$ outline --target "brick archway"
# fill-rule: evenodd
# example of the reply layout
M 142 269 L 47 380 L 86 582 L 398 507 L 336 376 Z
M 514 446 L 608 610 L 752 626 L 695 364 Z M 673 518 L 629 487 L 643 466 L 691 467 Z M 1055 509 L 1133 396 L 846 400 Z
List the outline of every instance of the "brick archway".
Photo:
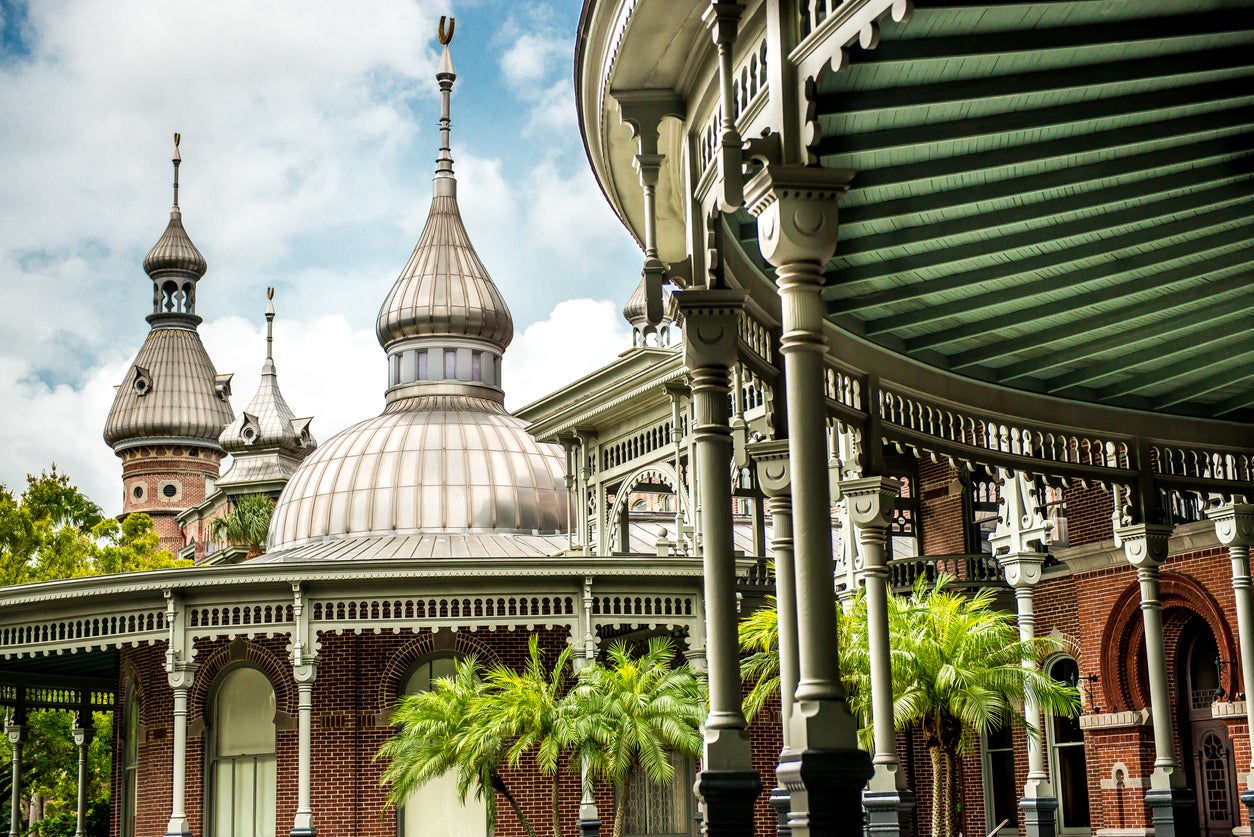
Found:
M 1144 665 L 1145 643 L 1138 581 L 1133 580 L 1120 594 L 1113 606 L 1103 634 L 1101 668 L 1104 697 L 1111 711 L 1139 709 L 1149 705 L 1149 687 Z M 1162 603 L 1164 624 L 1169 637 L 1178 637 L 1182 627 L 1193 617 L 1201 618 L 1211 630 L 1221 651 L 1229 659 L 1236 659 L 1236 644 L 1231 627 L 1223 617 L 1219 604 L 1205 587 L 1189 575 L 1168 571 L 1162 573 L 1160 581 L 1160 599 Z M 1229 673 L 1232 682 L 1224 685 L 1232 693 L 1238 690 L 1236 671 Z
M 293 718 L 297 712 L 297 697 L 289 665 L 269 649 L 247 640 L 237 639 L 215 651 L 199 669 L 189 695 L 189 720 L 202 719 L 208 697 L 214 682 L 225 669 L 236 664 L 247 664 L 261 670 L 269 680 L 275 692 L 276 711 Z
M 486 668 L 501 663 L 499 656 L 490 644 L 464 631 L 426 631 L 412 639 L 395 652 L 389 660 L 380 679 L 377 697 L 377 706 L 384 708 L 395 706 L 406 675 L 421 658 L 445 651 L 461 657 L 474 655 Z

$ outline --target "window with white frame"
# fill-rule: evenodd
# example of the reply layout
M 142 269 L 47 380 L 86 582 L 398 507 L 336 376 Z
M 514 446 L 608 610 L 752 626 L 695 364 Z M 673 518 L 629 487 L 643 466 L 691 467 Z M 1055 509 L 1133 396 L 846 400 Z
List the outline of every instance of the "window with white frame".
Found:
M 632 781 L 625 811 L 624 831 L 626 835 L 640 835 L 678 837 L 685 837 L 691 833 L 693 824 L 692 791 L 694 768 L 690 759 L 677 752 L 669 752 L 669 759 L 673 772 L 672 781 L 662 785 L 656 785 L 639 776 Z
M 1059 802 L 1057 825 L 1060 833 L 1088 834 L 1091 826 L 1084 740 L 1078 717 L 1049 716 L 1047 723 L 1051 780 Z M 1058 657 L 1047 663 L 1046 672 L 1056 680 L 1068 683 L 1077 683 L 1079 679 L 1078 663 L 1070 657 Z
M 458 797 L 455 771 L 450 771 L 418 787 L 398 810 L 398 831 L 401 837 L 483 837 L 487 834 L 486 823 L 486 800 L 475 798 L 473 789 L 463 804 Z M 434 681 L 439 678 L 453 676 L 457 658 L 450 654 L 424 658 L 405 678 L 402 689 L 403 696 L 431 690 Z
M 275 692 L 266 675 L 256 668 L 241 666 L 227 671 L 218 678 L 213 695 L 210 764 L 210 827 L 208 833 L 214 837 L 276 837 L 276 775 Z

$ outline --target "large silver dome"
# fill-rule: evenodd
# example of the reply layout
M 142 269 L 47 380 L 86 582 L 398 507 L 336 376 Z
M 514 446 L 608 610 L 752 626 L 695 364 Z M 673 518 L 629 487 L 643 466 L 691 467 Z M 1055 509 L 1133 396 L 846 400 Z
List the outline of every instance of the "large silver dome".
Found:
M 306 458 L 280 495 L 270 529 L 270 555 L 321 541 L 371 540 L 379 544 L 399 537 L 447 534 L 512 535 L 553 534 L 566 529 L 568 516 L 564 457 L 557 446 L 537 443 L 521 421 L 505 412 L 500 362 L 512 335 L 512 320 L 501 294 L 476 254 L 459 216 L 449 138 L 451 90 L 455 76 L 446 44 L 437 74 L 442 96 L 441 141 L 428 220 L 411 259 L 394 284 L 378 319 L 378 336 L 388 356 L 389 384 L 384 412 L 339 433 Z
M 566 529 L 567 515 L 563 457 L 557 447 L 538 443 L 526 432 L 524 422 L 508 414 L 497 401 L 466 396 L 427 396 L 390 403 L 383 414 L 353 426 L 332 437 L 306 459 L 286 487 L 273 516 L 270 551 L 330 538 L 438 533 L 552 533 Z

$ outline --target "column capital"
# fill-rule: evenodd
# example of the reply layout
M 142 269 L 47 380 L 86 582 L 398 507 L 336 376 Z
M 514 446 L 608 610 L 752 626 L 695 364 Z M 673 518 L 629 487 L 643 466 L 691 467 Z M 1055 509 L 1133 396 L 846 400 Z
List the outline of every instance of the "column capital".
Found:
M 738 326 L 747 292 L 737 289 L 724 289 L 716 290 L 692 289 L 679 291 L 674 294 L 684 319 L 684 361 L 687 368 L 716 367 L 730 368 L 736 360 L 736 350 L 739 333 Z
M 736 0 L 713 0 L 702 14 L 702 21 L 711 32 L 715 44 L 733 44 L 738 34 L 739 21 L 746 6 Z
M 95 731 L 94 727 L 86 727 L 74 726 L 71 730 L 73 740 L 76 746 L 82 747 L 90 743 L 94 737 Z
M 10 723 L 5 726 L 5 732 L 8 740 L 11 745 L 15 746 L 23 744 L 27 740 L 29 733 L 29 727 L 22 723 Z
M 1230 503 L 1217 508 L 1208 510 L 1206 514 L 1215 524 L 1217 539 L 1225 546 L 1249 547 L 1254 544 L 1254 504 L 1242 503 Z
M 781 440 L 757 442 L 746 445 L 746 451 L 754 465 L 759 486 L 765 495 L 772 500 L 783 499 L 790 499 L 791 485 L 791 472 L 788 440 Z
M 1041 578 L 1043 567 L 1048 557 L 1048 553 L 1036 552 L 1015 552 L 997 556 L 998 562 L 1004 572 L 1007 583 L 1014 589 L 1029 589 L 1034 588 Z
M 319 660 L 315 657 L 305 656 L 299 664 L 293 663 L 293 679 L 299 684 L 309 684 L 314 682 L 316 678 L 318 665 Z
M 838 237 L 838 205 L 840 197 L 847 191 L 855 171 L 791 165 L 767 165 L 745 185 L 745 206 L 758 220 L 759 247 L 766 260 L 776 267 L 795 262 L 810 262 L 822 265 L 835 253 Z
M 1168 552 L 1168 539 L 1174 528 L 1170 525 L 1141 523 L 1115 529 L 1114 534 L 1123 547 L 1126 559 L 1136 569 L 1157 569 L 1166 560 Z
M 171 688 L 177 690 L 185 690 L 190 689 L 194 682 L 196 670 L 199 668 L 199 664 L 189 663 L 182 663 L 171 666 L 167 671 L 168 682 Z
M 899 496 L 901 485 L 899 480 L 878 476 L 839 481 L 838 485 L 852 524 L 856 529 L 887 529 L 891 523 L 891 517 L 895 499 Z
M 658 135 L 660 122 L 667 117 L 684 118 L 686 107 L 683 97 L 671 89 L 643 89 L 611 89 L 610 95 L 619 105 L 621 122 L 629 126 L 637 140 L 639 153 L 643 155 L 656 155 L 658 151 Z

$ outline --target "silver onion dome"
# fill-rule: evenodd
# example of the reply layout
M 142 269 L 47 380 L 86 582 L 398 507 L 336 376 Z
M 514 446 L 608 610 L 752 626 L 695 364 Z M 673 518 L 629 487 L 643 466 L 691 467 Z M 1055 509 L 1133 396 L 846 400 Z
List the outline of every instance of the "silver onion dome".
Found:
M 442 95 L 441 140 L 428 219 L 411 258 L 393 286 L 379 314 L 376 331 L 389 359 L 389 385 L 384 413 L 338 433 L 307 457 L 284 489 L 272 519 L 268 560 L 283 560 L 284 551 L 326 540 L 358 539 L 379 543 L 396 537 L 459 533 L 498 536 L 548 534 L 564 531 L 568 521 L 564 457 L 556 446 L 538 443 L 504 407 L 500 364 L 513 333 L 512 318 L 500 292 L 475 252 L 460 217 L 449 142 L 451 90 L 455 76 L 446 43 L 437 76 Z M 368 548 L 354 554 L 372 555 Z
M 104 430 L 104 439 L 117 452 L 136 445 L 157 443 L 194 444 L 217 448 L 219 433 L 234 417 L 229 401 L 231 375 L 218 375 L 202 343 L 196 327 L 201 320 L 195 313 L 196 287 L 205 270 L 205 261 L 183 229 L 178 203 L 178 135 L 175 135 L 175 200 L 170 223 L 144 263 L 154 285 L 154 309 L 147 319 L 152 328 L 116 393 Z

